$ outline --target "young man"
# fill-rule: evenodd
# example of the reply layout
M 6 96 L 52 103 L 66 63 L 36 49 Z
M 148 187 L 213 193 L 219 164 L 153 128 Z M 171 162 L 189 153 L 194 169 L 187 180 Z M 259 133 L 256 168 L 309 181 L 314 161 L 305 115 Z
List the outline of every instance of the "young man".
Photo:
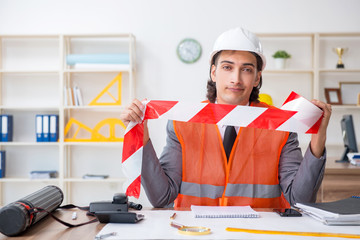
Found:
M 286 207 L 297 202 L 315 202 L 317 191 L 322 181 L 326 158 L 325 149 L 326 131 L 331 113 L 331 106 L 316 100 L 312 102 L 324 111 L 323 119 L 318 133 L 313 135 L 307 150 L 303 158 L 299 147 L 296 133 L 250 128 L 244 128 L 221 126 L 211 124 L 189 123 L 170 121 L 167 126 L 167 143 L 159 160 L 157 157 L 148 134 L 145 122 L 142 174 L 142 184 L 151 203 L 156 207 L 170 206 L 174 201 L 175 207 L 188 207 L 192 205 L 249 205 L 253 207 L 272 208 Z M 223 104 L 265 107 L 271 107 L 258 101 L 258 95 L 262 80 L 262 72 L 266 63 L 259 40 L 255 35 L 241 28 L 236 28 L 228 31 L 219 36 L 215 43 L 213 52 L 210 59 L 210 79 L 208 83 L 208 101 Z M 131 121 L 141 121 L 143 105 L 137 99 L 120 116 L 126 125 Z M 231 129 L 236 138 L 230 150 L 225 150 L 222 143 L 227 128 Z

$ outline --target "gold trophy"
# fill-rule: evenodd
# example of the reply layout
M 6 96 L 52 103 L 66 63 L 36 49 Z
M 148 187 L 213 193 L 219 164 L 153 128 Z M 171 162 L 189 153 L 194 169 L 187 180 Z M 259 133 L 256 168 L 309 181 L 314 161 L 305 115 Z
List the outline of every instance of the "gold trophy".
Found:
M 337 63 L 336 68 L 344 68 L 344 63 L 342 61 L 342 55 L 343 55 L 346 50 L 347 52 L 347 48 L 344 48 L 338 47 L 333 49 L 337 54 L 339 58 Z

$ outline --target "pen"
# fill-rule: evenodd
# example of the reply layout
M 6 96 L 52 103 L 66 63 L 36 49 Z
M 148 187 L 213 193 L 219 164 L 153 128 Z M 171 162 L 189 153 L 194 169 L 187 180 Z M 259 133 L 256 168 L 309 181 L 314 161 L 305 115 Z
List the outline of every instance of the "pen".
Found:
M 115 236 L 118 234 L 115 232 L 110 232 L 112 233 L 102 234 L 100 235 L 95 237 L 96 240 L 100 239 L 104 239 L 111 236 Z
M 176 215 L 176 213 L 174 213 L 171 217 L 170 215 L 170 219 L 173 219 L 171 220 L 175 219 Z

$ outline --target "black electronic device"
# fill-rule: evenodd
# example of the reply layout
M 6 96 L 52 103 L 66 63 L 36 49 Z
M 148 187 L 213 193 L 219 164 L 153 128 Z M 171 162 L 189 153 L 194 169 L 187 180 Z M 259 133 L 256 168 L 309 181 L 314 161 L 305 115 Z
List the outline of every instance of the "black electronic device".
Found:
M 143 219 L 144 217 L 144 215 L 133 212 L 126 212 L 108 211 L 98 211 L 100 212 L 95 212 L 95 214 L 98 219 L 100 223 L 135 223 Z
M 94 202 L 90 203 L 89 210 L 90 213 L 100 212 L 101 211 L 111 211 L 124 212 L 128 212 L 128 209 L 131 208 L 138 210 L 142 210 L 142 205 L 133 203 L 128 201 L 128 197 L 124 194 L 122 193 L 118 193 L 113 196 L 113 201 L 106 201 Z
M 141 210 L 143 205 L 133 203 L 128 201 L 128 197 L 122 193 L 118 193 L 113 196 L 113 201 L 106 201 L 94 202 L 90 203 L 89 210 L 90 213 L 95 214 L 101 223 L 135 223 L 143 219 L 144 215 L 133 212 L 128 212 L 129 208 L 137 210 Z
M 278 213 L 281 217 L 298 217 L 302 216 L 302 214 L 296 210 L 291 208 L 282 208 L 278 209 L 274 209 L 274 212 Z
M 14 236 L 18 235 L 48 215 L 48 212 L 52 212 L 60 206 L 64 198 L 61 189 L 56 186 L 49 185 L 15 202 L 9 204 L 0 209 L 0 232 L 8 236 Z
M 352 115 L 343 115 L 342 119 L 341 120 L 341 127 L 344 145 L 345 148 L 340 160 L 335 161 L 337 162 L 349 162 L 347 155 L 350 152 L 358 152 L 357 144 L 354 127 Z

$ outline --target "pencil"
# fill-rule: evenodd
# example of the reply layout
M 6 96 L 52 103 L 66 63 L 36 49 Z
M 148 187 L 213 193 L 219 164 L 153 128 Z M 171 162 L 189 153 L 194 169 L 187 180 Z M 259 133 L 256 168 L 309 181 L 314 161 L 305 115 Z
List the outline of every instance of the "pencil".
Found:
M 171 217 L 170 215 L 170 219 L 173 219 L 171 220 L 175 219 L 176 215 L 176 213 L 174 213 Z

